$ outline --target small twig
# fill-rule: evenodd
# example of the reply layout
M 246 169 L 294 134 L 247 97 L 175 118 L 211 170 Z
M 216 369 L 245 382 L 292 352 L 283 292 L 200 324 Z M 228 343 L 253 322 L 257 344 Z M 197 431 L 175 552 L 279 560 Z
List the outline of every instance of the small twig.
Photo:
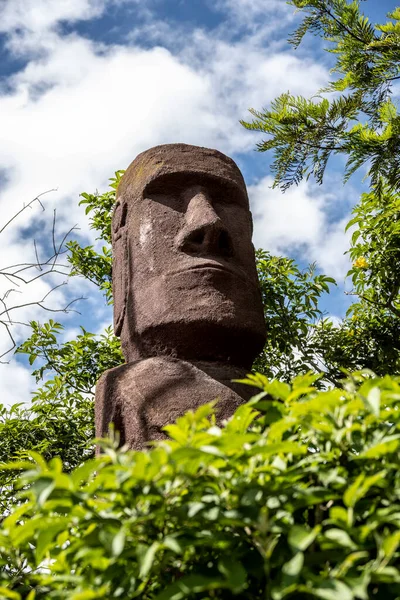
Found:
M 0 235 L 18 216 L 28 208 L 32 208 L 31 207 L 34 202 L 38 202 L 42 208 L 43 212 L 45 209 L 41 201 L 40 202 L 40 197 L 51 192 L 57 191 L 58 188 L 53 188 L 41 193 L 27 204 L 28 205 L 24 205 L 11 219 L 10 218 L 0 230 Z
M 352 292 L 344 291 L 345 295 L 354 296 L 356 296 L 364 300 L 370 304 L 383 308 L 385 308 L 394 314 L 395 316 L 400 317 L 400 310 L 395 308 L 391 303 L 391 300 L 385 303 L 372 300 L 366 296 L 359 294 L 356 292 Z
M 10 318 L 8 309 L 6 304 L 3 298 L 0 298 L 0 301 L 4 308 L 4 313 L 0 313 L 3 314 L 5 313 L 7 317 L 9 322 L 10 322 Z
M 3 275 L 11 284 L 19 286 L 18 282 L 14 282 L 12 278 L 12 274 L 10 275 L 9 275 L 5 273 L 1 273 L 0 271 L 0 275 Z
M 80 229 L 78 225 L 76 224 L 68 230 L 62 239 L 57 252 L 57 255 L 67 252 L 67 249 L 63 251 L 61 249 L 64 244 L 65 241 L 70 234 L 74 231 L 79 231 Z
M 76 298 L 70 301 L 65 307 L 57 309 L 53 309 L 43 304 L 43 303 L 50 293 L 59 287 L 65 284 L 61 284 L 49 291 L 41 301 L 27 303 L 17 306 L 9 307 L 5 304 L 4 300 L 0 298 L 0 303 L 4 305 L 4 310 L 0 313 L 0 317 L 5 314 L 7 319 L 0 319 L 0 324 L 4 326 L 13 345 L 0 355 L 0 360 L 0 364 L 7 364 L 7 362 L 1 360 L 6 355 L 14 349 L 17 345 L 11 333 L 11 327 L 18 324 L 25 326 L 29 326 L 29 323 L 13 320 L 12 319 L 9 313 L 13 310 L 24 307 L 33 306 L 37 306 L 48 312 L 62 312 L 66 314 L 73 312 L 80 314 L 79 311 L 70 308 L 76 301 L 87 299 L 83 297 Z
M 56 209 L 54 209 L 53 211 L 53 215 L 52 234 L 52 239 L 54 255 L 57 255 L 57 251 L 55 243 L 55 232 L 56 214 Z
M 6 299 L 10 293 L 14 292 L 17 293 L 22 293 L 21 290 L 17 290 L 13 288 L 9 288 L 5 293 L 4 292 L 3 299 Z
M 12 278 L 18 280 L 27 285 L 40 278 L 41 278 L 50 273 L 59 274 L 64 276 L 68 276 L 69 274 L 68 272 L 60 271 L 57 269 L 51 267 L 46 271 L 41 271 L 41 273 L 30 279 L 25 279 L 15 274 L 5 274 L 0 272 L 0 275 L 3 275 L 9 279 Z M 29 268 L 33 268 L 34 265 L 30 265 Z M 64 265 L 60 266 L 64 268 L 68 268 Z M 28 267 L 25 269 L 21 269 L 20 271 L 28 269 Z M 15 280 L 11 283 L 16 284 Z
M 10 352 L 16 347 L 16 343 L 13 337 L 11 332 L 10 327 L 6 322 L 0 321 L 0 325 L 1 324 L 5 327 L 12 344 L 11 348 L 10 348 L 0 355 L 0 364 L 8 364 L 9 361 L 3 361 L 1 360 L 4 356 Z
M 37 265 L 36 265 L 39 270 L 42 271 L 42 267 L 41 267 L 38 255 L 37 247 L 35 238 L 34 240 L 34 246 L 36 259 L 37 261 Z
M 44 302 L 52 292 L 68 284 L 67 283 L 66 281 L 63 282 L 53 287 L 43 298 L 40 302 Z

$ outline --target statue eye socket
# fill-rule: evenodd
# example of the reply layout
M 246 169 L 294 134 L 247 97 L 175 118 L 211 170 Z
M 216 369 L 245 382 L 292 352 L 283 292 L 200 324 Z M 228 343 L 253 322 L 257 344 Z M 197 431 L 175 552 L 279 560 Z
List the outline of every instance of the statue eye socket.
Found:
M 241 190 L 234 185 L 227 183 L 222 184 L 218 183 L 213 186 L 212 195 L 213 199 L 213 203 L 218 204 L 225 206 L 232 205 L 236 207 L 240 206 L 247 207 L 247 199 Z
M 145 190 L 145 195 L 148 196 L 162 196 L 160 195 L 179 197 L 185 188 L 184 182 L 179 179 L 181 178 L 168 176 L 166 177 L 162 177 L 156 180 L 147 186 Z
M 122 204 L 118 202 L 115 207 L 112 219 L 112 228 L 114 233 L 117 233 L 121 228 L 125 226 L 126 222 L 127 214 L 127 204 Z
M 144 196 L 155 202 L 166 205 L 171 209 L 178 212 L 185 212 L 185 204 L 182 195 L 185 188 L 185 182 L 183 178 L 169 175 L 167 176 L 161 177 L 147 185 L 144 191 Z

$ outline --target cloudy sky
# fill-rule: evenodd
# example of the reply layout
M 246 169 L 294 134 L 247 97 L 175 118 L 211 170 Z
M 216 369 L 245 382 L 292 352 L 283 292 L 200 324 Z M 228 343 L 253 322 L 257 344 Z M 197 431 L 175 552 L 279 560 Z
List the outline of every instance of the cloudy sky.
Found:
M 106 190 L 108 178 L 118 169 L 125 168 L 138 153 L 156 144 L 178 142 L 218 148 L 238 161 L 248 185 L 255 225 L 254 245 L 295 258 L 303 266 L 316 260 L 320 270 L 336 278 L 340 285 L 324 306 L 335 317 L 343 316 L 349 301 L 344 292 L 344 280 L 349 261 L 343 254 L 348 244 L 343 228 L 362 188 L 358 178 L 343 187 L 340 180 L 341 163 L 333 163 L 322 188 L 306 182 L 284 194 L 271 189 L 270 158 L 253 150 L 260 137 L 241 128 L 239 119 L 248 117 L 247 108 L 267 106 L 274 97 L 285 91 L 309 96 L 325 85 L 329 77 L 330 57 L 312 39 L 295 52 L 285 41 L 298 19 L 284 0 L 0 0 L 0 268 L 15 264 L 48 257 L 51 252 L 53 210 L 57 212 L 55 243 L 76 223 L 81 229 L 71 235 L 87 243 L 94 238 L 78 202 L 81 191 Z M 82 315 L 72 313 L 63 319 L 67 337 L 72 338 L 81 324 L 95 333 L 111 322 L 111 312 L 95 289 L 75 278 L 45 299 L 48 307 L 63 307 L 72 298 L 84 295 L 89 299 L 76 304 Z M 34 384 L 24 360 L 8 355 L 8 364 L 0 366 L 1 402 L 27 401 Z M 10 306 L 39 300 L 66 278 L 60 275 L 55 279 L 41 278 L 19 289 L 4 278 L 0 283 L 0 298 L 11 288 L 16 289 L 6 296 Z M 379 23 L 398 3 L 394 0 L 370 0 L 364 4 L 367 14 Z M 22 206 L 46 190 L 54 190 L 41 197 L 45 211 L 36 203 L 2 232 L 2 227 Z M 43 321 L 50 316 L 33 305 L 13 314 L 20 323 L 34 318 Z M 21 324 L 12 329 L 17 342 L 22 341 L 29 331 Z M 5 329 L 0 328 L 0 355 L 10 344 Z

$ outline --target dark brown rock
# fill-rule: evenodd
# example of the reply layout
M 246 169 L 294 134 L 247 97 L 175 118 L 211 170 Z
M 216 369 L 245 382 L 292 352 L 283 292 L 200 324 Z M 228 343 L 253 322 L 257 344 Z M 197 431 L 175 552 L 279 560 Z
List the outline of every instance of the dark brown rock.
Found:
M 115 333 L 120 336 L 127 364 L 105 373 L 98 383 L 96 394 L 96 435 L 105 435 L 111 420 L 121 432 L 121 438 L 132 447 L 142 447 L 146 441 L 162 437 L 161 428 L 185 412 L 220 396 L 218 412 L 220 420 L 230 416 L 248 396 L 248 388 L 231 384 L 230 380 L 244 375 L 263 346 L 265 339 L 264 319 L 251 239 L 252 223 L 245 183 L 237 166 L 230 158 L 215 150 L 179 144 L 154 147 L 139 155 L 128 168 L 119 185 L 113 221 L 113 280 Z
M 140 449 L 150 440 L 167 438 L 162 429 L 165 425 L 175 422 L 177 418 L 189 410 L 195 410 L 203 404 L 217 399 L 216 414 L 219 423 L 228 418 L 245 399 L 249 399 L 253 392 L 250 387 L 242 384 L 234 384 L 231 380 L 245 376 L 245 371 L 225 364 L 192 363 L 178 359 L 160 356 L 137 361 L 107 371 L 99 381 L 96 391 L 96 430 L 98 435 L 106 435 L 110 421 L 114 423 L 115 429 L 120 432 L 120 442 L 134 449 Z

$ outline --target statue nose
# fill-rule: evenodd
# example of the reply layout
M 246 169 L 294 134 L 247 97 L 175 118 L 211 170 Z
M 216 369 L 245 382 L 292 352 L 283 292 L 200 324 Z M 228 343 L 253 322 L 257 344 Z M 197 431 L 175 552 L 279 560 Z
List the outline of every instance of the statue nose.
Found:
M 203 192 L 199 192 L 192 197 L 189 202 L 186 213 L 186 222 L 183 230 L 179 236 L 178 244 L 178 248 L 185 253 L 200 256 L 204 255 L 223 256 L 230 256 L 234 253 L 231 238 L 227 229 L 213 207 L 211 200 L 207 193 Z

